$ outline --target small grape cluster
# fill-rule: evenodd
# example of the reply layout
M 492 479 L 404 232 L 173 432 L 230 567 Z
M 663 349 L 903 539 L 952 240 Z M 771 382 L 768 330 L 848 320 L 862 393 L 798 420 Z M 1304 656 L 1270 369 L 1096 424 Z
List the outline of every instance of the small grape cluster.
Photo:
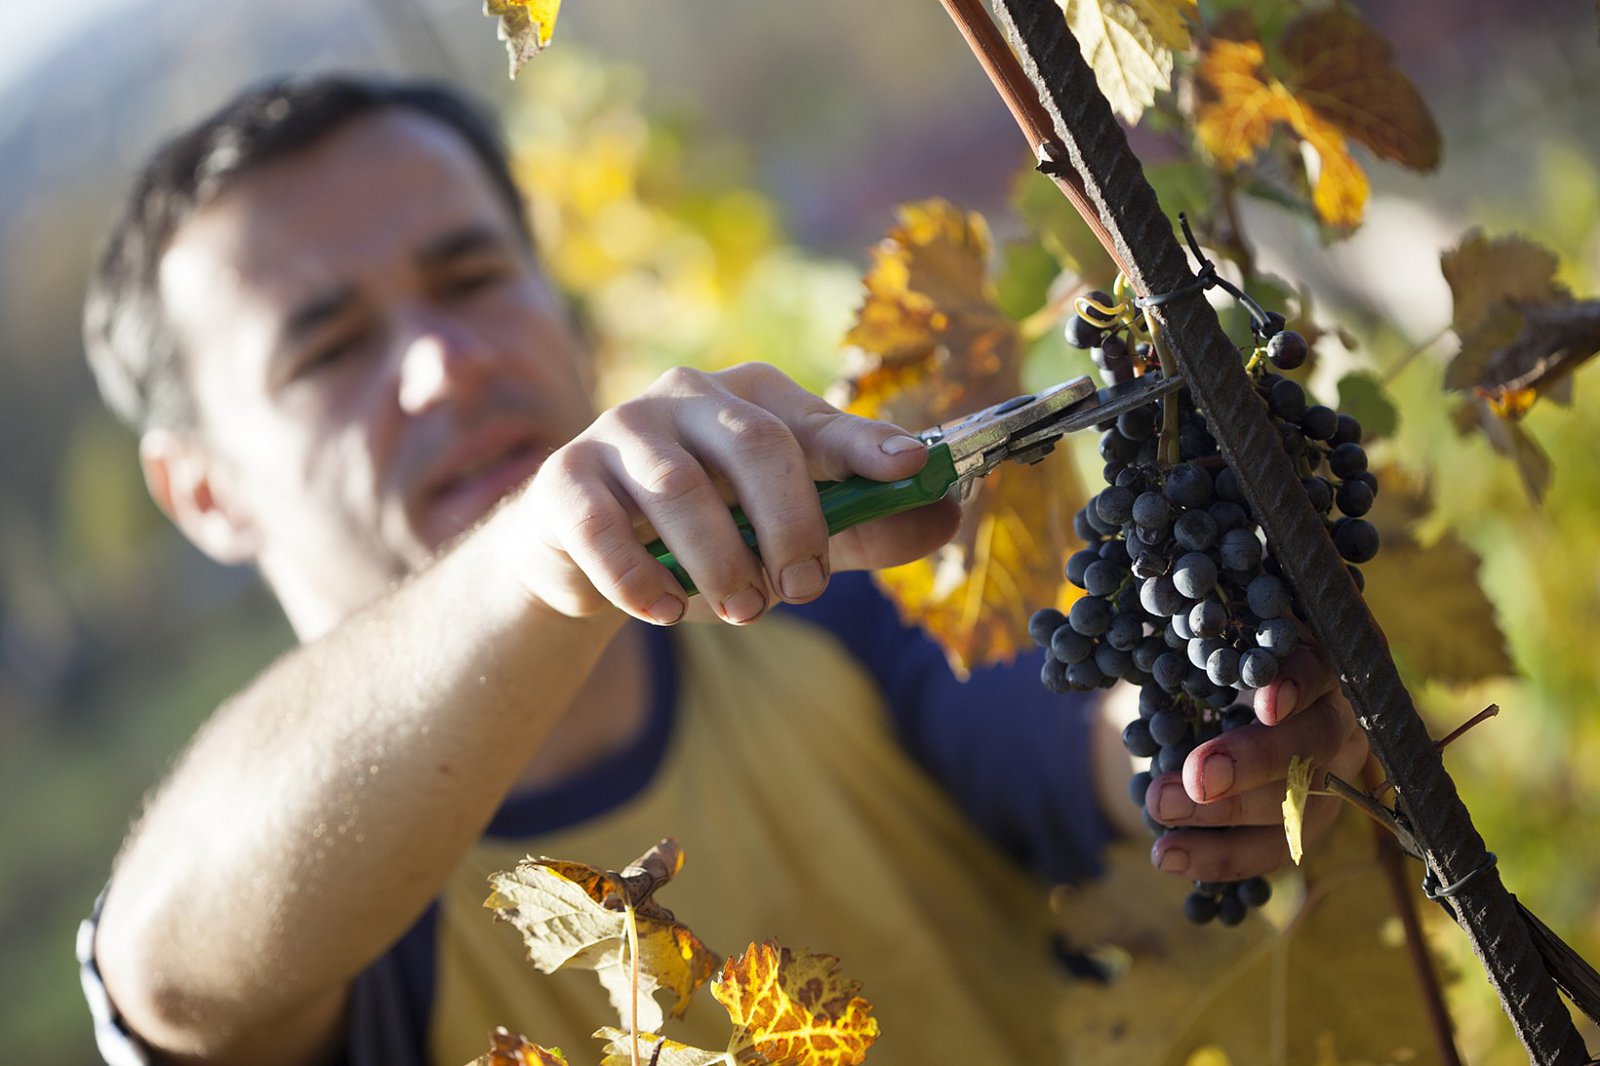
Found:
M 1127 726 L 1122 739 L 1131 755 L 1152 761 L 1130 781 L 1130 796 L 1157 837 L 1166 831 L 1145 805 L 1154 775 L 1179 772 L 1189 754 L 1206 740 L 1254 722 L 1254 711 L 1241 695 L 1270 683 L 1299 640 L 1296 597 L 1262 539 L 1235 472 L 1224 464 L 1202 414 L 1183 391 L 1164 401 L 1178 404 L 1176 459 L 1160 445 L 1162 414 L 1156 403 L 1125 412 L 1101 430 L 1105 487 L 1075 515 L 1075 532 L 1087 544 L 1066 563 L 1066 578 L 1085 592 L 1065 614 L 1051 607 L 1039 611 L 1029 620 L 1032 639 L 1047 650 L 1041 681 L 1052 692 L 1093 690 L 1125 679 L 1140 687 L 1139 716 Z M 1300 384 L 1278 372 L 1302 366 L 1309 346 L 1279 315 L 1262 312 L 1254 323 L 1257 345 L 1247 364 L 1258 394 L 1301 477 L 1302 487 L 1327 526 L 1358 587 L 1364 583 L 1358 565 L 1375 557 L 1379 540 L 1376 528 L 1364 518 L 1377 492 L 1355 418 L 1311 402 Z M 1148 344 L 1131 340 L 1143 323 L 1108 294 L 1097 291 L 1080 300 L 1066 331 L 1069 343 L 1094 349 L 1094 362 L 1110 382 L 1158 371 Z M 1232 883 L 1197 882 L 1184 907 L 1191 920 L 1235 925 L 1270 896 L 1269 882 L 1254 878 Z

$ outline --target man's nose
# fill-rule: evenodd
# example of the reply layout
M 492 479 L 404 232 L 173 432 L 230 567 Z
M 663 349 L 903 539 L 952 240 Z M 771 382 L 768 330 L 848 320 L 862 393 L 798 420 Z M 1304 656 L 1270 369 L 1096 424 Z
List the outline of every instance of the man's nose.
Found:
M 491 350 L 482 337 L 467 325 L 448 316 L 431 315 L 419 317 L 408 323 L 399 341 L 400 369 L 399 404 L 408 414 L 420 414 L 439 404 L 471 398 L 483 387 L 492 366 Z

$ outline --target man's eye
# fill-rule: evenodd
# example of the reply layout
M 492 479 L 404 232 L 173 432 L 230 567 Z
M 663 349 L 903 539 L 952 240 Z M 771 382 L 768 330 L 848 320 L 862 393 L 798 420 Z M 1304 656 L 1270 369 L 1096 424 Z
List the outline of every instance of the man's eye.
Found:
M 355 336 L 340 336 L 318 346 L 311 348 L 295 367 L 295 377 L 305 377 L 324 371 L 346 358 L 358 346 L 360 338 Z
M 505 278 L 508 272 L 504 269 L 497 267 L 481 267 L 469 270 L 462 270 L 444 279 L 440 285 L 441 295 L 447 298 L 471 295 L 497 284 Z

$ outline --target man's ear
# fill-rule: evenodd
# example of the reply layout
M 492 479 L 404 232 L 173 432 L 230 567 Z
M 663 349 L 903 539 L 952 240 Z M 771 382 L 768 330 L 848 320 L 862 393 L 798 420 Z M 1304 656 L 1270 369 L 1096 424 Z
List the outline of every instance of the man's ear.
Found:
M 156 504 L 194 545 L 218 562 L 238 565 L 255 561 L 259 548 L 257 531 L 238 501 L 230 498 L 227 479 L 220 475 L 219 461 L 194 434 L 162 429 L 147 430 L 140 438 L 140 460 L 147 488 Z

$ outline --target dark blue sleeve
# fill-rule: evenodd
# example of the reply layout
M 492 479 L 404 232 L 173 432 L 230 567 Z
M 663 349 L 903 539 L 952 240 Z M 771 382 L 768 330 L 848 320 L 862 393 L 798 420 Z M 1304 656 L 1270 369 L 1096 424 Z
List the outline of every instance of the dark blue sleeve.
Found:
M 1100 811 L 1093 791 L 1091 721 L 1096 705 L 1092 695 L 1057 696 L 1044 689 L 1039 679 L 1042 651 L 1023 655 L 1011 664 L 975 670 L 965 683 L 953 675 L 939 647 L 918 628 L 902 625 L 895 608 L 864 573 L 835 576 L 827 593 L 814 603 L 787 609 L 831 631 L 864 664 L 882 688 L 905 747 L 951 795 L 959 807 L 1001 846 L 1049 881 L 1078 881 L 1101 872 L 1101 851 L 1113 833 Z

